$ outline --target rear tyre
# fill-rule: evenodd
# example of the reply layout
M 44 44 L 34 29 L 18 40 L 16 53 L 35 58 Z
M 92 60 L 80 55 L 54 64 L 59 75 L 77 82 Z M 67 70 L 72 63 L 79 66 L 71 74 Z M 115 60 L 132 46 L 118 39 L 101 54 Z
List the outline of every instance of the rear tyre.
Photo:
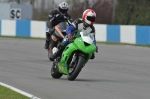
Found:
M 80 72 L 84 64 L 85 60 L 85 58 L 81 56 L 79 56 L 76 61 L 75 66 L 73 66 L 73 70 L 70 72 L 69 73 L 67 79 L 68 77 L 68 80 L 72 81 L 76 79 L 76 78 Z M 70 69 L 70 68 L 69 67 L 69 69 Z
M 60 79 L 58 78 L 62 77 L 63 74 L 59 72 L 59 71 L 56 64 L 55 65 L 54 61 L 51 69 L 51 75 L 53 78 Z

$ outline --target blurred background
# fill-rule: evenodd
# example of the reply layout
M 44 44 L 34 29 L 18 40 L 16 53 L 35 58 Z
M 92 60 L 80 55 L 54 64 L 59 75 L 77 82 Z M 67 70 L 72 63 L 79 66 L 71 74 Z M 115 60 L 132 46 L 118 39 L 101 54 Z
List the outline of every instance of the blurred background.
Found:
M 72 16 L 73 20 L 77 18 L 82 17 L 82 14 L 85 9 L 90 8 L 94 10 L 95 10 L 96 14 L 97 14 L 96 23 L 101 24 L 109 24 L 136 25 L 150 25 L 150 0 L 0 0 L 0 7 L 5 6 L 9 4 L 15 8 L 15 6 L 17 6 L 16 8 L 21 7 L 22 14 L 21 12 L 22 17 L 18 19 L 27 20 L 37 20 L 46 21 L 48 16 L 48 13 L 53 9 L 57 8 L 58 4 L 63 1 L 66 1 L 69 5 L 69 12 Z M 4 19 L 7 17 L 2 17 L 7 12 L 6 8 L 8 7 L 5 7 L 5 9 L 1 9 L 0 13 L 0 19 Z M 13 16 L 13 13 L 17 10 L 13 9 L 12 12 L 8 12 L 11 13 Z M 27 15 L 30 15 L 26 17 L 28 18 L 22 18 Z M 18 4 L 20 5 L 22 6 L 18 6 Z M 18 11 L 17 9 L 18 13 L 20 10 Z

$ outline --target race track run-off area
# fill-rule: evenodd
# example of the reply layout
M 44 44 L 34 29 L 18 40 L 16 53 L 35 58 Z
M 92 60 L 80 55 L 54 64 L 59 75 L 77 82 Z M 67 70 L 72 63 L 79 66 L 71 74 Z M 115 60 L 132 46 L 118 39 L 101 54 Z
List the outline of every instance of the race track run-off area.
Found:
M 59 79 L 52 79 L 50 72 L 52 64 L 48 59 L 47 55 L 47 51 L 44 49 L 44 45 L 45 41 L 43 40 L 28 39 L 6 38 L 0 38 L 0 82 L 2 82 L 19 89 L 38 97 L 42 99 L 150 99 L 150 48 L 134 46 L 124 45 L 116 45 L 98 44 L 99 49 L 95 59 L 88 62 L 79 75 L 75 81 L 68 81 L 66 75 Z

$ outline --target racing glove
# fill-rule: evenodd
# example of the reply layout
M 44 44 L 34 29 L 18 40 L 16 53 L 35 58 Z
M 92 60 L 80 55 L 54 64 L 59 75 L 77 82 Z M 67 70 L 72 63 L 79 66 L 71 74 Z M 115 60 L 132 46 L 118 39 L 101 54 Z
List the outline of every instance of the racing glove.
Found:
M 68 35 L 68 40 L 73 40 L 73 38 L 72 34 L 68 34 L 67 37 Z

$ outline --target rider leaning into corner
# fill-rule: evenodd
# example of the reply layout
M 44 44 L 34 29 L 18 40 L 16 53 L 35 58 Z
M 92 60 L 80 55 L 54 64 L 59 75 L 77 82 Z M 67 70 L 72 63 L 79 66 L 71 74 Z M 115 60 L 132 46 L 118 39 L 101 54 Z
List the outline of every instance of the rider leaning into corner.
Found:
M 55 9 L 50 12 L 48 16 L 48 19 L 46 23 L 47 23 L 48 30 L 46 32 L 46 36 L 45 49 L 48 49 L 49 45 L 50 36 L 54 33 L 55 30 L 54 27 L 55 26 L 61 22 L 65 22 L 65 21 L 69 23 L 70 25 L 72 21 L 71 16 L 71 15 L 67 13 L 68 11 L 68 4 L 65 2 L 61 2 L 58 7 L 58 8 Z M 53 43 L 56 43 L 54 42 L 56 41 L 52 42 Z M 53 45 L 55 44 L 51 44 Z
M 96 15 L 96 14 L 92 9 L 88 9 L 86 10 L 85 10 L 82 16 L 82 20 L 81 18 L 76 19 L 73 23 L 72 21 L 72 24 L 67 28 L 66 33 L 67 35 L 65 37 L 63 41 L 58 47 L 58 51 L 51 55 L 50 58 L 51 61 L 55 61 L 53 60 L 60 55 L 64 49 L 69 43 L 69 40 L 70 42 L 73 38 L 72 32 L 75 31 L 79 30 L 84 31 L 88 31 L 90 33 L 90 37 L 93 38 L 93 41 L 96 47 L 96 52 L 98 51 L 98 47 L 96 46 L 95 31 L 95 27 L 93 25 L 95 21 Z M 94 59 L 95 58 L 95 54 L 93 53 L 91 57 L 91 59 Z

